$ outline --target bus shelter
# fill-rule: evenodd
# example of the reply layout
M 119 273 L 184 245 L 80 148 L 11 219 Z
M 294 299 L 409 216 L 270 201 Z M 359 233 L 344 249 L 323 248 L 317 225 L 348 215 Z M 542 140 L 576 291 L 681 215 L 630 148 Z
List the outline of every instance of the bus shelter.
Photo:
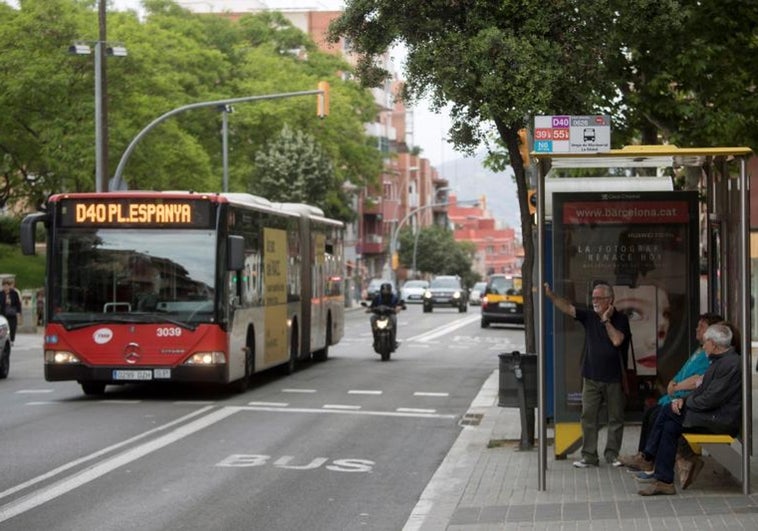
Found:
M 742 354 L 741 480 L 744 494 L 750 494 L 750 450 L 752 446 L 750 306 L 749 195 L 747 160 L 752 153 L 749 148 L 678 148 L 674 146 L 630 146 L 600 153 L 531 154 L 540 161 L 537 182 L 537 232 L 535 286 L 550 282 L 556 292 L 578 304 L 588 304 L 593 284 L 602 281 L 614 286 L 616 305 L 629 304 L 623 309 L 631 316 L 633 344 L 626 369 L 632 383 L 626 421 L 639 420 L 646 401 L 655 401 L 655 389 L 668 382 L 695 349 L 696 316 L 706 311 L 720 314 L 739 329 L 739 350 Z M 562 458 L 581 444 L 579 418 L 581 399 L 580 359 L 584 337 L 582 327 L 566 316 L 546 312 L 544 291 L 538 288 L 535 302 L 538 361 L 538 398 L 539 488 L 546 491 L 547 411 L 553 414 L 556 458 Z M 549 390 L 553 403 L 546 402 Z

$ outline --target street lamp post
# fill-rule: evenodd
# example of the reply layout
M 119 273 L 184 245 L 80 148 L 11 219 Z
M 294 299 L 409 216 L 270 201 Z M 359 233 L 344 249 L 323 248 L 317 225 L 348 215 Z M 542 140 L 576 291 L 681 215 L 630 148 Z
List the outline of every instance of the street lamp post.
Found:
M 399 221 L 392 234 L 390 242 L 390 259 L 391 261 L 397 252 L 397 240 L 400 230 L 411 217 L 419 213 L 420 211 L 436 207 L 446 206 L 450 204 L 448 201 L 424 205 L 412 210 Z M 479 199 L 473 199 L 469 200 L 460 200 L 456 201 L 456 204 L 470 204 L 475 205 L 479 203 Z M 395 269 L 390 266 L 391 276 L 391 280 L 396 284 L 397 279 Z
M 119 45 L 109 46 L 106 42 L 99 40 L 94 42 L 94 86 L 95 110 L 95 171 L 96 175 L 95 188 L 98 193 L 108 190 L 107 163 L 108 154 L 107 147 L 107 114 L 105 80 L 105 56 L 127 56 L 126 48 Z M 88 43 L 77 42 L 69 47 L 69 53 L 76 55 L 91 55 L 93 51 Z

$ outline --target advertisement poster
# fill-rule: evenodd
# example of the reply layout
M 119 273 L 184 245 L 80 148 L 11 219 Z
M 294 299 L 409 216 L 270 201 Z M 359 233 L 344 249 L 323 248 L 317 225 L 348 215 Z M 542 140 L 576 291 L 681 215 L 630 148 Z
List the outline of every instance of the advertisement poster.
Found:
M 286 231 L 277 229 L 264 228 L 264 253 L 263 257 L 264 273 L 265 329 L 265 345 L 264 360 L 267 365 L 279 361 L 286 361 L 289 356 L 287 345 L 287 244 Z
M 699 272 L 697 196 L 695 192 L 640 192 L 584 193 L 556 193 L 553 197 L 554 270 L 553 290 L 579 307 L 591 307 L 591 289 L 601 281 L 614 287 L 614 307 L 628 316 L 632 334 L 632 346 L 627 357 L 626 366 L 630 392 L 627 402 L 628 419 L 632 420 L 644 410 L 645 405 L 656 401 L 667 384 L 694 350 L 694 333 L 699 307 Z M 556 421 L 575 421 L 581 409 L 581 366 L 584 343 L 584 330 L 580 323 L 558 311 L 555 315 Z

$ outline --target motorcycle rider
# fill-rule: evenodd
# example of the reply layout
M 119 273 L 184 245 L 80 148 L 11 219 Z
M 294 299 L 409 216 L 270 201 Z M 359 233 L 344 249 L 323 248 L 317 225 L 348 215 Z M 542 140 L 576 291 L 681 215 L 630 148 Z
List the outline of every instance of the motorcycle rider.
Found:
M 371 310 L 379 306 L 385 306 L 393 309 L 394 313 L 388 314 L 392 324 L 392 338 L 394 349 L 398 348 L 399 344 L 396 339 L 397 323 L 396 314 L 403 309 L 399 297 L 393 293 L 392 284 L 388 283 L 382 283 L 379 292 L 373 299 L 367 313 L 371 313 Z M 375 321 L 380 317 L 376 314 L 371 315 L 371 324 L 372 332 L 375 328 Z

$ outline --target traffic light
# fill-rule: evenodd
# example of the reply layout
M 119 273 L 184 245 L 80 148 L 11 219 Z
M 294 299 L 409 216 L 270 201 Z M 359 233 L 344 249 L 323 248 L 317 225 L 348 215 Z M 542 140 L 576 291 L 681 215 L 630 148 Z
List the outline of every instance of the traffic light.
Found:
M 528 168 L 530 165 L 530 158 L 529 154 L 530 152 L 527 132 L 528 131 L 524 128 L 518 130 L 519 150 L 523 164 L 524 168 Z
M 397 270 L 399 266 L 399 254 L 396 252 L 392 254 L 391 261 L 391 269 L 393 270 Z
M 318 90 L 323 92 L 317 95 L 317 117 L 323 118 L 329 114 L 329 83 L 325 81 L 320 81 L 318 84 Z
M 528 200 L 529 212 L 532 216 L 536 213 L 537 209 L 537 199 L 536 190 L 528 190 Z

